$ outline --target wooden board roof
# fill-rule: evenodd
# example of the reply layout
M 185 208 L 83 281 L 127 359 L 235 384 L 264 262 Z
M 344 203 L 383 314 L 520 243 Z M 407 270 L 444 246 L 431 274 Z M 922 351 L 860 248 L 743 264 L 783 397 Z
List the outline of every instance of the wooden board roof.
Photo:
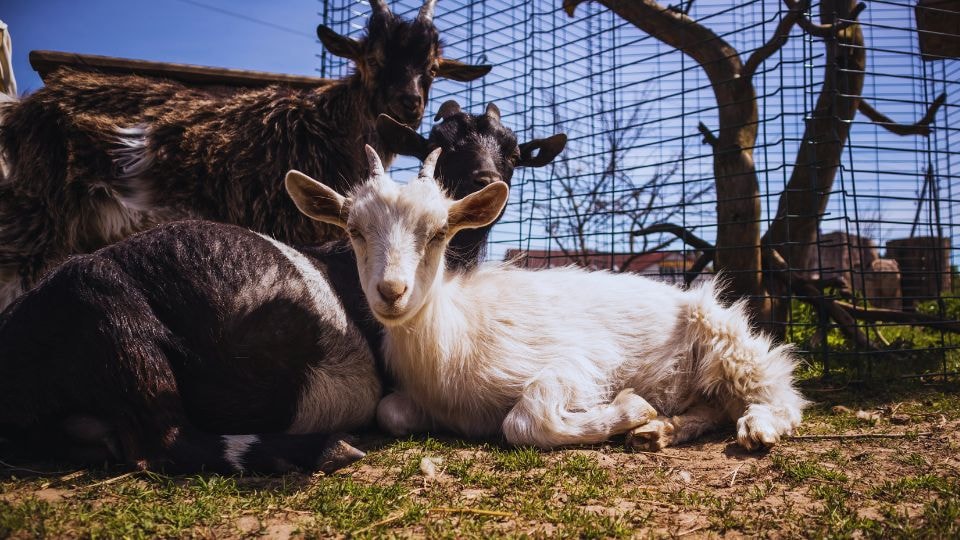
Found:
M 230 86 L 253 87 L 267 86 L 273 84 L 283 84 L 295 87 L 314 87 L 322 85 L 331 80 L 315 77 L 194 65 L 150 61 L 56 51 L 34 50 L 29 53 L 30 64 L 45 82 L 48 76 L 61 67 L 69 67 L 74 69 L 167 78 L 191 85 L 200 86 Z

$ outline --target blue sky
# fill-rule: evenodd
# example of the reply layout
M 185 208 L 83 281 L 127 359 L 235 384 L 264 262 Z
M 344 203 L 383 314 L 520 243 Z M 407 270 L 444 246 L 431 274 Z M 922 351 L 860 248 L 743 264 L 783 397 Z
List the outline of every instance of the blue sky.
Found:
M 29 50 L 48 49 L 123 57 L 301 74 L 316 74 L 318 46 L 314 31 L 319 21 L 317 0 L 285 0 L 281 2 L 267 2 L 255 0 L 121 0 L 4 0 L 0 5 L 0 19 L 8 24 L 13 39 L 14 69 L 21 94 L 36 89 L 42 84 L 28 62 Z M 259 23 L 214 10 L 222 9 L 265 22 Z
M 628 173 L 641 181 L 683 155 L 680 177 L 684 186 L 712 182 L 712 154 L 701 144 L 696 125 L 701 121 L 716 129 L 715 102 L 699 66 L 592 3 L 582 6 L 573 20 L 558 11 L 559 1 L 442 0 L 437 7 L 437 22 L 452 57 L 474 63 L 484 61 L 496 64 L 493 73 L 471 85 L 441 81 L 434 88 L 428 110 L 453 97 L 467 109 L 479 113 L 487 101 L 497 101 L 506 122 L 524 140 L 563 131 L 572 137 L 563 158 L 571 161 L 587 177 L 604 167 L 599 121 L 610 110 L 650 112 L 623 163 Z M 316 0 L 269 2 L 250 0 L 84 0 L 3 0 L 0 16 L 10 27 L 14 49 L 14 66 L 21 92 L 33 91 L 41 84 L 26 58 L 31 49 L 46 49 L 299 74 L 317 74 L 319 45 L 314 35 L 322 3 Z M 936 135 L 929 139 L 895 136 L 857 117 L 822 228 L 867 233 L 881 244 L 909 234 L 928 157 L 934 161 L 941 187 L 942 217 L 947 235 L 960 242 L 960 194 L 954 193 L 960 168 L 955 117 L 960 89 L 960 62 L 923 63 L 918 58 L 911 3 L 871 3 L 861 17 L 870 50 L 865 96 L 896 121 L 911 122 L 922 115 L 927 102 L 944 87 L 949 93 L 948 105 L 938 114 Z M 824 47 L 795 28 L 787 47 L 766 62 L 756 82 L 763 122 L 756 155 L 765 219 L 770 217 L 792 166 L 804 119 L 818 93 Z M 519 170 L 506 217 L 494 232 L 493 257 L 509 247 L 542 247 L 551 244 L 542 227 L 546 217 L 538 209 L 557 198 L 547 168 Z M 744 55 L 767 39 L 783 12 L 777 0 L 697 0 L 691 14 L 733 44 Z M 364 0 L 342 0 L 331 24 L 340 32 L 356 32 L 370 12 Z M 684 214 L 684 223 L 710 239 L 716 227 L 713 200 L 708 198 Z M 595 236 L 598 249 L 620 250 L 630 230 L 619 229 Z M 407 13 L 417 10 L 421 0 L 390 0 L 395 11 Z M 933 220 L 926 205 L 921 219 L 929 225 Z M 553 206 L 549 218 L 563 217 L 561 208 Z M 558 117 L 554 117 L 550 99 L 559 100 Z M 345 73 L 339 63 L 332 75 Z M 427 117 L 422 131 L 431 128 Z

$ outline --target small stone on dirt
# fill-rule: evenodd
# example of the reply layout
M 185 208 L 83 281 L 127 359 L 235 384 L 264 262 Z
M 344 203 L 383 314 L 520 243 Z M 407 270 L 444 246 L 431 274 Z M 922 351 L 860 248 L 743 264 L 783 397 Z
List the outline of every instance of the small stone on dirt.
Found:
M 442 458 L 434 457 L 423 457 L 420 462 L 420 469 L 423 475 L 428 478 L 434 478 L 439 474 L 438 467 L 442 462 Z
M 889 421 L 893 424 L 900 425 L 905 425 L 911 423 L 911 419 L 910 416 L 902 414 L 894 414 L 889 417 Z
M 846 415 L 854 413 L 851 409 L 842 405 L 836 405 L 831 408 L 832 413 L 836 415 Z
M 73 491 L 53 488 L 45 488 L 34 492 L 34 495 L 38 500 L 50 503 L 58 502 L 73 495 Z

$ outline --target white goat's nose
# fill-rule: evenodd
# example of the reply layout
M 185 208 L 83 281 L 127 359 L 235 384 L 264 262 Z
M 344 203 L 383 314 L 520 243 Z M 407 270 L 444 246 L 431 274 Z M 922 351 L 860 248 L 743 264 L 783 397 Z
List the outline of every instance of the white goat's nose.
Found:
M 407 285 L 405 281 L 399 280 L 383 280 L 377 285 L 377 289 L 382 299 L 388 303 L 394 303 L 402 297 L 407 290 Z

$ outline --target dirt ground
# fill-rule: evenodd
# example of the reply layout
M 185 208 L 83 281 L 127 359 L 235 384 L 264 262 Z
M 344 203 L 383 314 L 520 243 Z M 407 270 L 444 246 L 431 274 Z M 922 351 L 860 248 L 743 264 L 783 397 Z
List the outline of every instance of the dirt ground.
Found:
M 656 453 L 624 452 L 622 440 L 599 446 L 547 452 L 444 438 L 419 438 L 397 441 L 370 434 L 357 442 L 370 453 L 357 464 L 332 476 L 291 474 L 281 477 L 166 476 L 113 469 L 52 469 L 56 464 L 26 463 L 0 453 L 0 537 L 150 537 L 159 536 L 232 537 L 426 536 L 433 537 L 807 537 L 960 537 L 960 390 L 956 384 L 919 384 L 894 390 L 818 384 L 804 389 L 814 403 L 798 435 L 767 452 L 746 453 L 735 444 L 732 432 L 718 433 L 697 442 Z

